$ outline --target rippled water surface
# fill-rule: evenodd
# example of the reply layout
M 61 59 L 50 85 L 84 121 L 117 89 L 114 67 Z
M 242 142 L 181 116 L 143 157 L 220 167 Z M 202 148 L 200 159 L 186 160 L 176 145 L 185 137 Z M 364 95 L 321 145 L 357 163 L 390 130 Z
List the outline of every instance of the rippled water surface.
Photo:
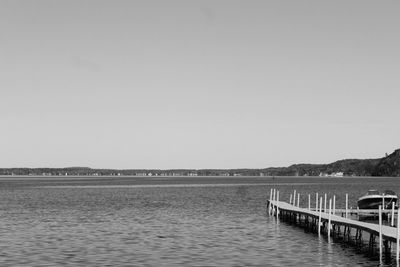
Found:
M 344 193 L 350 193 L 350 205 L 355 206 L 356 199 L 368 189 L 390 189 L 400 192 L 400 182 L 394 178 L 256 178 L 92 178 L 28 178 L 0 178 L 0 266 L 296 266 L 334 266 L 343 265 L 376 266 L 378 262 L 339 243 L 331 242 L 291 225 L 277 221 L 266 214 L 266 202 L 271 188 L 278 188 L 283 199 L 289 199 L 289 194 L 295 189 L 302 194 L 301 205 L 305 206 L 308 199 L 305 194 L 317 192 L 337 195 L 337 207 L 344 207 Z

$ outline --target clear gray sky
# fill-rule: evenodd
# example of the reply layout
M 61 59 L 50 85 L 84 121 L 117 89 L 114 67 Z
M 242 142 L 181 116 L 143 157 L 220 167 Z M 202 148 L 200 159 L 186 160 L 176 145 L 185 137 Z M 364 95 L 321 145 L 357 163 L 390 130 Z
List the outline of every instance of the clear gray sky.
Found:
M 34 1 L 2 0 L 0 6 L 0 167 L 51 167 L 84 166 L 100 168 L 220 168 L 285 166 L 295 163 L 325 163 L 345 158 L 377 158 L 400 147 L 400 1 L 394 1 L 118 1 L 82 0 Z

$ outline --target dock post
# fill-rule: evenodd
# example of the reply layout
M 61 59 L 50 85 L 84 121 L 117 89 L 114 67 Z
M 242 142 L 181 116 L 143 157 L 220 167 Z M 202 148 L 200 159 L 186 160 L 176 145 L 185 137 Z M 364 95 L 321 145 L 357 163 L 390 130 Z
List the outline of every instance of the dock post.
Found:
M 395 209 L 394 208 L 395 204 L 396 203 L 392 202 L 392 207 L 391 220 L 391 224 L 392 228 L 394 225 Z
M 322 212 L 322 197 L 320 198 L 319 207 L 319 212 L 318 227 L 318 235 L 320 235 L 321 229 Z
M 290 194 L 290 197 L 289 204 L 292 204 L 292 194 Z
M 318 211 L 318 193 L 316 193 L 316 200 L 315 211 Z
M 331 224 L 331 220 L 332 204 L 332 199 L 329 199 L 329 209 L 328 224 L 328 237 L 330 237 Z
M 269 200 L 271 201 L 269 201 L 268 214 L 271 215 L 272 203 L 273 192 L 273 188 L 271 188 L 270 196 Z
M 279 215 L 279 190 L 277 190 L 277 194 L 276 209 L 276 217 L 278 221 Z
M 293 199 L 293 206 L 296 206 L 296 190 L 294 190 Z
M 382 263 L 382 207 L 380 204 L 379 209 L 379 255 L 380 263 Z
M 300 197 L 300 193 L 298 193 L 297 203 L 297 207 L 299 207 Z
M 276 190 L 274 187 L 273 192 L 273 200 L 272 211 L 272 215 L 275 215 L 275 206 L 276 194 Z
M 357 216 L 358 221 L 360 218 L 359 207 L 357 207 L 357 215 L 356 213 Z
M 311 196 L 312 195 L 308 194 L 308 210 L 312 211 L 311 210 Z
M 382 196 L 382 210 L 385 210 L 385 203 L 384 196 Z
M 397 228 L 396 245 L 396 255 L 397 265 L 399 265 L 399 256 L 400 246 L 399 248 L 400 244 L 400 213 L 398 209 L 397 214 Z
M 327 195 L 325 192 L 324 199 L 324 213 L 327 213 Z
M 336 210 L 335 205 L 336 201 L 336 197 L 334 194 L 333 199 L 333 205 L 332 214 L 335 215 Z
M 345 217 L 347 220 L 348 216 L 348 194 L 346 194 L 346 200 L 345 213 Z

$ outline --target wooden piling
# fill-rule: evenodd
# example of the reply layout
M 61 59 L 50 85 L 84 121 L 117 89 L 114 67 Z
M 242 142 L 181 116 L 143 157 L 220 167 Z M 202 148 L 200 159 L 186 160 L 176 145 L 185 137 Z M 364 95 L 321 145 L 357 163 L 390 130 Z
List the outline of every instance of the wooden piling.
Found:
M 279 216 L 279 190 L 277 190 L 277 200 L 276 211 L 277 209 L 276 213 L 276 217 L 278 220 Z
M 312 195 L 308 194 L 308 210 L 311 210 L 311 196 Z
M 398 209 L 397 214 L 397 223 L 396 240 L 396 258 L 397 264 L 399 267 L 399 259 L 400 243 L 400 213 Z
M 391 225 L 393 228 L 394 224 L 395 211 L 394 207 L 395 209 L 395 204 L 396 203 L 392 202 L 392 206 L 391 219 Z
M 297 202 L 297 207 L 299 207 L 300 199 L 300 193 L 298 193 Z
M 296 206 L 296 190 L 294 190 L 293 199 L 293 206 Z
M 379 209 L 379 258 L 381 264 L 382 262 L 382 208 L 380 204 Z
M 324 197 L 324 213 L 327 213 L 327 195 L 325 192 Z
M 334 194 L 333 199 L 333 205 L 332 212 L 334 216 L 336 212 L 335 213 L 336 210 L 335 205 L 336 201 L 336 197 Z
M 322 196 L 320 199 L 319 208 L 319 212 L 318 227 L 318 235 L 320 235 L 321 230 L 322 214 Z
M 328 237 L 330 237 L 331 226 L 331 222 L 332 208 L 332 199 L 329 199 L 329 209 L 328 224 Z
M 276 199 L 276 190 L 274 187 L 273 192 L 273 200 L 275 203 Z M 275 215 L 275 208 L 273 204 L 272 207 L 272 215 Z
M 272 199 L 273 195 L 273 188 L 271 188 L 270 197 L 269 205 L 268 210 L 268 214 L 271 215 L 272 203 L 272 201 L 273 197 Z
M 318 211 L 318 193 L 316 193 L 316 197 L 315 206 L 315 211 Z
M 290 197 L 289 204 L 292 204 L 292 194 L 290 194 Z
M 348 217 L 348 194 L 346 194 L 346 200 L 345 215 L 346 220 Z

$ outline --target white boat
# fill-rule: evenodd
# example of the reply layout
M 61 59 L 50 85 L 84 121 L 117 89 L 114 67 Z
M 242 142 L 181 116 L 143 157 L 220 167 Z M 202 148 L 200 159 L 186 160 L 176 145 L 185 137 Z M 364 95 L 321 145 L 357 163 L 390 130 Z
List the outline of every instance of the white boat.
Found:
M 394 204 L 396 208 L 397 206 L 397 199 L 398 199 L 397 195 L 393 191 L 389 190 L 384 191 L 384 193 L 380 194 L 378 190 L 369 190 L 367 193 L 359 198 L 357 203 L 359 209 L 378 209 L 380 205 L 385 209 L 391 209 Z

